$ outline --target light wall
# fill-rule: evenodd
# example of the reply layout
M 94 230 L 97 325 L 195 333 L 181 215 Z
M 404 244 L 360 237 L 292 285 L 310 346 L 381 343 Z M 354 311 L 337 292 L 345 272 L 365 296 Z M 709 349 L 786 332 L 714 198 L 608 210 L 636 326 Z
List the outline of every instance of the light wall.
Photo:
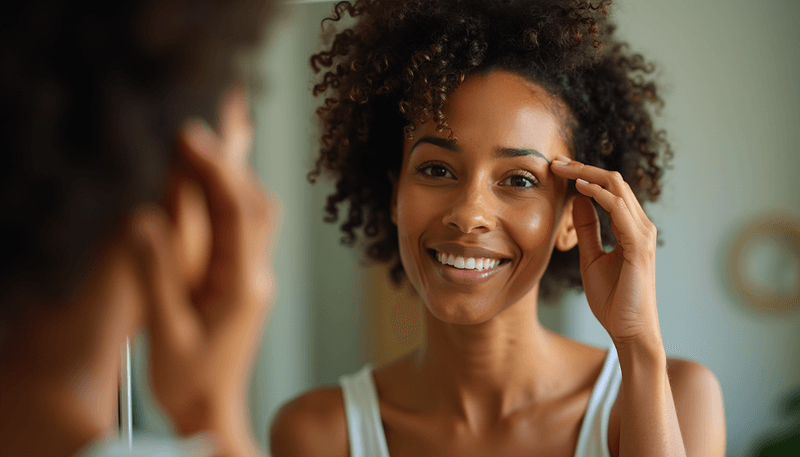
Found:
M 696 360 L 708 366 L 721 382 L 726 410 L 729 457 L 752 455 L 752 442 L 789 424 L 779 415 L 777 403 L 790 388 L 800 385 L 800 312 L 773 315 L 755 310 L 732 295 L 725 278 L 726 260 L 732 237 L 748 223 L 773 212 L 800 215 L 800 86 L 796 76 L 800 73 L 800 3 L 795 0 L 753 2 L 747 1 L 621 0 L 615 12 L 621 35 L 657 64 L 666 88 L 663 124 L 675 151 L 674 168 L 665 175 L 665 191 L 660 203 L 648 209 L 666 244 L 657 253 L 657 291 L 661 326 L 667 354 Z M 584 299 L 575 299 L 565 307 L 562 321 L 566 335 L 603 345 L 609 340 L 589 311 Z
M 771 210 L 800 214 L 800 84 L 796 78 L 800 71 L 800 4 L 796 0 L 768 1 L 626 0 L 613 8 L 620 34 L 658 65 L 667 105 L 661 120 L 675 151 L 674 168 L 667 173 L 662 201 L 648 209 L 665 242 L 657 257 L 660 320 L 667 354 L 693 359 L 710 367 L 719 379 L 725 399 L 729 457 L 749 456 L 753 440 L 784 425 L 775 413 L 775 402 L 788 388 L 800 384 L 800 313 L 773 315 L 753 311 L 730 294 L 724 280 L 724 257 L 732 235 L 748 221 Z M 359 267 L 355 250 L 340 246 L 338 228 L 321 223 L 323 199 L 330 190 L 329 182 L 310 186 L 304 178 L 314 159 L 317 128 L 313 121 L 314 99 L 310 96 L 311 78 L 308 59 L 317 42 L 320 19 L 329 12 L 333 2 L 289 6 L 281 17 L 258 65 L 265 75 L 266 87 L 254 106 L 257 135 L 253 159 L 261 176 L 283 199 L 285 214 L 281 240 L 276 257 L 279 291 L 254 376 L 252 392 L 254 430 L 265 443 L 266 429 L 278 405 L 307 388 L 336 381 L 339 375 L 356 371 L 366 360 L 382 360 L 388 351 L 403 351 L 403 346 L 375 336 L 374 327 L 386 328 L 392 312 L 366 308 L 370 298 L 386 292 L 384 286 L 374 284 L 375 274 Z M 574 338 L 605 346 L 610 342 L 582 299 L 573 297 L 557 308 L 542 311 L 549 325 Z
M 783 426 L 774 403 L 791 387 L 800 384 L 800 313 L 773 315 L 753 311 L 730 293 L 724 280 L 724 260 L 732 235 L 748 221 L 770 211 L 800 214 L 800 106 L 800 52 L 796 51 L 800 40 L 800 4 L 796 0 L 753 2 L 745 1 L 639 0 L 621 1 L 613 8 L 621 35 L 657 64 L 666 103 L 661 121 L 675 150 L 674 168 L 667 173 L 662 201 L 648 209 L 666 243 L 658 252 L 658 298 L 663 337 L 668 354 L 697 360 L 711 368 L 719 379 L 725 398 L 729 456 L 748 456 L 752 441 Z M 332 382 L 338 374 L 351 372 L 369 358 L 379 358 L 389 338 L 379 339 L 363 328 L 370 315 L 391 320 L 391 310 L 354 310 L 355 299 L 330 294 L 364 290 L 362 276 L 346 267 L 354 266 L 352 253 L 338 246 L 336 229 L 317 224 L 324 193 L 317 188 L 308 203 L 287 203 L 287 213 L 308 209 L 314 252 L 304 251 L 311 269 L 299 277 L 314 279 L 306 291 L 316 291 L 307 306 L 309 359 L 295 361 L 310 368 L 306 383 Z M 281 60 L 286 69 L 297 68 L 287 85 L 276 79 L 273 84 L 278 92 L 309 88 L 307 60 L 319 30 L 318 22 L 331 8 L 331 4 L 293 5 L 294 23 L 285 22 L 284 32 L 301 40 Z M 544 311 L 548 321 L 567 335 L 603 346 L 609 341 L 583 300 L 579 298 L 565 302 L 557 311 Z M 282 180 L 291 179 L 292 187 L 286 201 L 309 197 L 299 166 L 289 164 L 281 172 Z M 310 120 L 314 100 L 300 97 L 304 102 L 287 102 L 282 108 L 299 123 Z M 294 156 L 306 166 L 313 144 Z M 338 259 L 338 268 L 325 267 L 324 256 Z M 285 349 L 287 343 L 276 336 L 270 343 Z M 280 133 L 306 130 L 288 125 Z M 394 344 L 391 351 L 403 351 L 402 345 Z M 387 328 L 386 321 L 371 325 Z M 306 29 L 289 30 L 298 24 Z
M 283 228 L 275 260 L 278 294 L 266 331 L 263 349 L 256 367 L 251 389 L 253 426 L 262 442 L 266 442 L 268 426 L 278 407 L 290 398 L 312 387 L 336 382 L 341 374 L 355 371 L 366 361 L 363 354 L 365 293 L 356 251 L 342 246 L 337 226 L 323 223 L 323 208 L 326 195 L 332 191 L 331 183 L 323 179 L 312 186 L 305 177 L 315 161 L 317 128 L 313 120 L 316 100 L 311 95 L 312 77 L 308 58 L 317 46 L 320 19 L 330 11 L 331 3 L 290 5 L 274 23 L 273 32 L 257 69 L 263 76 L 266 88 L 254 103 L 256 138 L 253 155 L 256 169 L 267 185 L 278 194 L 285 208 Z

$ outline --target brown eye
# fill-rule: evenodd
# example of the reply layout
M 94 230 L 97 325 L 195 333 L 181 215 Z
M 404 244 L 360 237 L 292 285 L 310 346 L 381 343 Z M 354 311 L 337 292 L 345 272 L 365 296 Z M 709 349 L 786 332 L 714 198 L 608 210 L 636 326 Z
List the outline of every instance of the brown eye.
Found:
M 427 168 L 429 176 L 430 175 L 436 177 L 447 177 L 448 173 L 449 173 L 444 167 L 438 166 L 431 166 Z
M 428 163 L 415 167 L 415 168 L 418 173 L 428 176 L 436 178 L 451 178 L 454 176 L 450 172 L 445 166 L 437 164 L 432 164 Z
M 500 183 L 500 185 L 513 187 L 520 188 L 529 188 L 538 187 L 538 183 L 535 178 L 519 174 L 517 174 L 508 177 Z

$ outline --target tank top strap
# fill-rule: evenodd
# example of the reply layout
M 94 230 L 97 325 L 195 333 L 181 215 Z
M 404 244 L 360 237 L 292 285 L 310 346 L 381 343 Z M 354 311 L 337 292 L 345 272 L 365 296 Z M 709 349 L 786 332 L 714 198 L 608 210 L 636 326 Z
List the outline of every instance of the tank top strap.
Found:
M 617 398 L 622 379 L 622 375 L 615 346 L 609 348 L 602 370 L 594 386 L 581 427 L 574 457 L 610 457 L 608 445 L 608 433 L 610 412 Z
M 341 377 L 339 381 L 343 393 L 351 457 L 390 457 L 380 414 L 380 409 L 371 365 L 367 364 L 355 374 Z M 603 367 L 594 386 L 581 427 L 574 457 L 610 457 L 608 446 L 608 433 L 610 412 L 618 395 L 622 379 L 620 366 L 615 348 L 610 346 Z
M 380 411 L 376 387 L 374 381 L 372 365 L 367 364 L 357 373 L 340 377 L 339 381 L 343 395 L 351 457 L 389 457 L 388 448 L 380 415 Z

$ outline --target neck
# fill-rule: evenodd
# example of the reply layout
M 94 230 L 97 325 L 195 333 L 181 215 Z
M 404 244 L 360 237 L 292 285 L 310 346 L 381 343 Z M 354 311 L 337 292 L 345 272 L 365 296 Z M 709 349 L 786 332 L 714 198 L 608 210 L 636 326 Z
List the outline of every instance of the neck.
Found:
M 28 303 L 29 312 L 16 323 L 13 331 L 7 335 L 0 350 L 0 393 L 0 455 L 70 456 L 91 442 L 116 431 L 117 397 L 122 346 L 137 324 L 137 298 L 132 288 L 130 264 L 123 261 L 112 252 L 99 262 L 86 284 L 74 298 L 65 303 L 45 305 Z
M 560 367 L 563 362 L 558 355 L 560 340 L 540 324 L 537 314 L 537 304 L 534 296 L 516 303 L 484 323 L 472 325 L 449 324 L 439 320 L 426 311 L 426 343 L 418 353 L 416 362 L 422 379 L 426 384 L 425 390 L 431 393 L 431 404 L 451 411 L 477 426 L 482 422 L 493 422 L 544 399 L 558 388 Z

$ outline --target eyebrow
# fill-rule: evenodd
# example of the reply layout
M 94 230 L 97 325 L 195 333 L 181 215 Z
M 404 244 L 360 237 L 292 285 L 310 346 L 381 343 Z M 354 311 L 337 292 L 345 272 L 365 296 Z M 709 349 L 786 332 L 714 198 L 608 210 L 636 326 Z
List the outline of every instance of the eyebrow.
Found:
M 411 148 L 409 153 L 412 153 L 416 147 L 422 143 L 426 143 L 454 152 L 460 152 L 461 150 L 459 146 L 455 143 L 445 138 L 434 136 L 424 136 L 417 141 Z
M 552 162 L 539 152 L 533 149 L 523 148 L 500 148 L 495 152 L 494 156 L 500 158 L 511 158 L 532 155 L 543 159 L 549 164 Z M 420 138 L 411 148 L 410 155 L 418 145 L 422 143 L 426 143 L 454 152 L 461 152 L 461 149 L 457 143 L 452 142 L 446 138 L 434 136 L 427 136 Z
M 538 151 L 532 149 L 522 148 L 500 148 L 495 154 L 495 156 L 505 158 L 509 158 L 532 155 L 539 157 L 546 161 L 550 165 L 551 161 Z

